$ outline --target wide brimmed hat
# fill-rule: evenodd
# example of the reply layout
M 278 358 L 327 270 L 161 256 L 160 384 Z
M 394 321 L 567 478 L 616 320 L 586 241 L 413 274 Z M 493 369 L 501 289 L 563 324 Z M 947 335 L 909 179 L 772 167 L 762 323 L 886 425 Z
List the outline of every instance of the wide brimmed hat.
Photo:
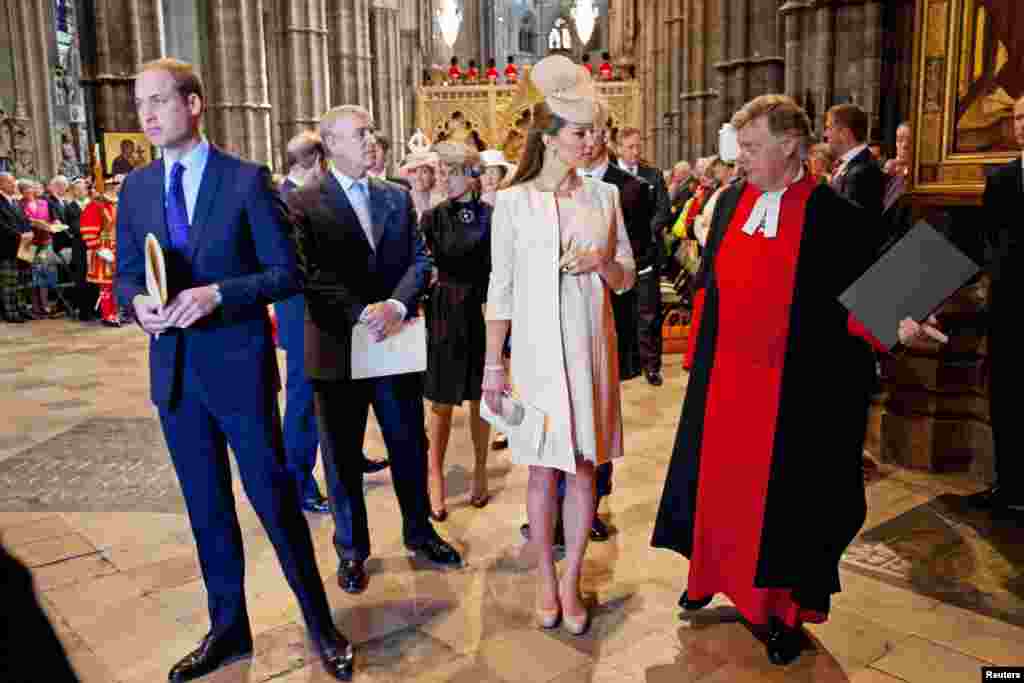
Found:
M 516 170 L 516 165 L 507 161 L 502 151 L 495 149 L 489 149 L 480 153 L 480 163 L 485 168 L 495 166 L 499 166 L 505 168 L 508 173 L 512 173 Z
M 597 99 L 597 94 L 592 77 L 582 66 L 576 64 L 563 55 L 552 55 L 541 60 L 530 71 L 529 78 L 540 93 L 553 113 L 571 123 L 578 125 L 592 124 L 595 119 L 595 106 Z
M 428 166 L 435 169 L 439 161 L 438 155 L 434 152 L 418 152 L 407 155 L 399 169 L 400 176 L 408 176 L 413 174 L 419 167 Z
M 480 159 L 479 153 L 466 145 L 456 142 L 448 141 L 444 141 L 434 145 L 433 151 L 438 157 L 440 162 L 449 164 L 474 165 L 478 163 Z

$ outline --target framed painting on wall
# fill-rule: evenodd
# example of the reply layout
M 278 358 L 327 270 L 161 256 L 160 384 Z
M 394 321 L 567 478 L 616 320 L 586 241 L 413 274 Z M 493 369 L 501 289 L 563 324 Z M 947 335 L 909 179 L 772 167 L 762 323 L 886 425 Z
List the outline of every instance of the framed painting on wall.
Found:
M 105 132 L 102 137 L 103 143 L 104 172 L 108 175 L 126 174 L 137 168 L 144 166 L 153 160 L 153 150 L 148 140 L 142 132 Z
M 1014 137 L 1012 113 L 1014 102 L 1024 95 L 1024 3 L 1019 0 L 918 0 L 915 37 L 914 130 L 915 143 L 914 184 L 916 194 L 953 195 L 970 202 L 978 202 L 984 187 L 986 168 L 1005 163 L 1020 152 Z

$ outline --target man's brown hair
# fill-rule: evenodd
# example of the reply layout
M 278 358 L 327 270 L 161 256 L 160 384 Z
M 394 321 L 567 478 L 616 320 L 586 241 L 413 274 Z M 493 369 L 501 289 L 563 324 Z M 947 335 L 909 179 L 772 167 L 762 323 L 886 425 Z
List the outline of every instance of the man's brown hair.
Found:
M 203 103 L 204 110 L 206 104 L 202 79 L 192 64 L 173 58 L 166 57 L 147 62 L 142 67 L 139 73 L 157 70 L 167 71 L 175 82 L 177 92 L 187 101 L 189 96 L 193 94 L 197 95 Z
M 832 118 L 833 125 L 838 124 L 850 130 L 858 144 L 863 144 L 867 140 L 869 123 L 868 115 L 862 108 L 854 104 L 843 104 L 834 106 L 828 110 L 828 115 Z
M 767 117 L 767 121 L 770 132 L 776 136 L 787 134 L 794 135 L 801 139 L 802 144 L 806 145 L 811 133 L 811 122 L 804 109 L 797 104 L 792 98 L 779 94 L 766 94 L 758 97 L 745 104 L 731 119 L 731 123 L 737 131 L 754 121 L 762 117 Z
M 319 134 L 313 131 L 303 131 L 292 138 L 289 142 L 286 149 L 286 162 L 289 169 L 298 164 L 308 168 L 311 160 L 318 156 L 322 160 L 327 158 L 325 148 Z

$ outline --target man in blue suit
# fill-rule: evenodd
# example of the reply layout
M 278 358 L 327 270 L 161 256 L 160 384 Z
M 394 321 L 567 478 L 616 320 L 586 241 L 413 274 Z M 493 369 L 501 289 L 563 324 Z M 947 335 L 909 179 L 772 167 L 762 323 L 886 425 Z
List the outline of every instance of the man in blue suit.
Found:
M 415 314 L 417 301 L 426 284 L 430 263 L 416 228 L 415 211 L 409 193 L 398 186 L 366 175 L 375 158 L 371 116 L 364 108 L 347 104 L 328 111 L 320 122 L 320 135 L 335 167 L 318 182 L 293 191 L 288 197 L 306 288 L 305 366 L 314 386 L 324 462 L 328 470 L 329 496 L 336 528 L 334 542 L 340 558 L 339 583 L 346 592 L 359 593 L 366 588 L 365 562 L 370 550 L 361 458 L 345 456 L 361 453 L 368 414 L 371 404 L 388 449 L 393 481 L 403 519 L 403 538 L 407 548 L 442 566 L 462 564 L 458 552 L 438 536 L 428 519 L 427 472 L 421 373 L 354 380 L 351 371 L 352 332 L 355 325 L 363 322 L 380 340 L 398 331 L 406 318 Z
M 298 599 L 311 638 L 329 674 L 340 680 L 351 679 L 353 649 L 333 624 L 309 532 L 285 463 L 277 399 L 280 383 L 266 305 L 300 291 L 300 280 L 287 221 L 265 167 L 239 160 L 210 145 L 199 133 L 204 103 L 202 82 L 190 65 L 168 58 L 146 64 L 135 80 L 135 101 L 142 128 L 151 143 L 162 149 L 163 158 L 129 174 L 121 192 L 117 223 L 118 257 L 117 294 L 122 304 L 132 306 L 140 326 L 150 335 L 151 392 L 187 506 L 208 596 L 211 630 L 196 649 L 170 669 L 171 682 L 193 680 L 235 660 L 251 656 L 253 645 L 244 592 L 243 541 L 235 509 L 227 447 L 231 446 L 247 494 L 272 543 L 285 576 Z M 165 306 L 146 296 L 145 237 L 151 231 L 159 241 L 167 263 L 169 303 Z

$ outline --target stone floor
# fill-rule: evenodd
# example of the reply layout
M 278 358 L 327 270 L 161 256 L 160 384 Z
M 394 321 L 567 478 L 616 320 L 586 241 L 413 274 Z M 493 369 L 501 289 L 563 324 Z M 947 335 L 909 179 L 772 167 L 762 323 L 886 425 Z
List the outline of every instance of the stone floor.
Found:
M 770 666 L 761 645 L 722 598 L 696 620 L 681 622 L 676 601 L 684 585 L 687 562 L 670 552 L 651 550 L 648 542 L 686 382 L 677 357 L 668 357 L 665 386 L 656 390 L 637 379 L 624 389 L 628 456 L 616 465 L 616 489 L 601 511 L 615 532 L 609 542 L 591 545 L 585 568 L 585 588 L 596 604 L 592 631 L 582 638 L 531 627 L 532 584 L 517 527 L 524 520 L 525 474 L 502 453 L 493 454 L 489 468 L 493 502 L 481 511 L 468 505 L 471 453 L 464 415 L 458 415 L 450 452 L 450 517 L 440 530 L 463 550 L 466 568 L 444 573 L 414 563 L 402 551 L 397 507 L 387 472 L 367 478 L 375 553 L 368 592 L 354 598 L 335 586 L 330 517 L 310 516 L 320 565 L 339 626 L 357 642 L 357 681 L 596 682 L 854 681 L 858 683 L 976 681 L 987 664 L 1024 665 L 1024 630 L 1009 617 L 1024 593 L 1020 555 L 1008 544 L 988 543 L 981 563 L 1002 577 L 1002 610 L 986 610 L 985 600 L 943 599 L 979 590 L 974 583 L 945 584 L 910 565 L 913 553 L 894 558 L 883 526 L 940 498 L 957 500 L 980 485 L 964 476 L 935 476 L 883 466 L 881 477 L 868 486 L 869 517 L 858 553 L 843 564 L 843 587 L 827 624 L 807 628 L 815 648 L 786 669 Z M 0 523 L 3 542 L 33 568 L 38 592 L 85 683 L 152 683 L 166 679 L 166 670 L 206 632 L 205 596 L 188 527 L 147 396 L 144 337 L 136 331 L 47 321 L 0 328 Z M 238 494 L 247 554 L 247 588 L 257 651 L 253 661 L 218 672 L 209 681 L 317 681 L 323 678 L 304 638 L 297 609 L 247 500 Z M 371 424 L 367 449 L 374 456 L 384 454 L 379 431 Z M 867 548 L 889 552 L 876 567 Z M 925 537 L 920 556 L 937 556 Z M 917 516 L 895 527 L 904 535 Z M 959 554 L 952 564 L 971 562 Z

